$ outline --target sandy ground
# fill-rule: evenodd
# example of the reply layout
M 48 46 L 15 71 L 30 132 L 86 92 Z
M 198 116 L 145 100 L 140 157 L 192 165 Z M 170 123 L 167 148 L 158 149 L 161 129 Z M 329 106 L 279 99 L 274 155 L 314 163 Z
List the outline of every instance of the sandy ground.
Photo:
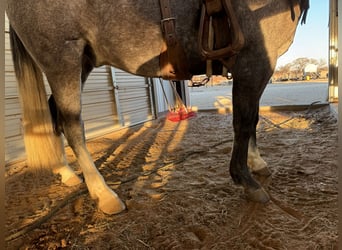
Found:
M 90 199 L 84 184 L 73 188 L 62 186 L 56 177 L 35 179 L 25 165 L 14 165 L 6 170 L 7 249 L 283 249 L 337 249 L 337 121 L 327 108 L 298 112 L 282 112 L 262 113 L 258 129 L 258 136 L 260 151 L 272 170 L 272 177 L 260 180 L 271 196 L 271 201 L 265 205 L 249 202 L 245 199 L 242 188 L 234 185 L 228 173 L 228 168 L 233 136 L 232 116 L 206 112 L 198 113 L 197 117 L 177 123 L 161 119 L 136 127 L 116 132 L 88 142 L 88 146 L 100 171 L 111 186 L 127 204 L 128 210 L 116 216 L 107 216 L 96 209 L 96 203 Z M 81 173 L 69 149 L 68 157 L 75 169 Z

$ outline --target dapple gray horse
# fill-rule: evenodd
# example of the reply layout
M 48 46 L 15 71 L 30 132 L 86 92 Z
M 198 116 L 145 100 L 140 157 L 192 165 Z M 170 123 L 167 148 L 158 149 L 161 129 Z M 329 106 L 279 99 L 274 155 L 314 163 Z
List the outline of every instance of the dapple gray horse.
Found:
M 110 65 L 134 74 L 149 77 L 163 77 L 159 56 L 165 40 L 161 26 L 162 17 L 158 0 L 99 0 L 95 1 L 77 0 L 7 0 L 7 14 L 11 24 L 10 35 L 13 58 L 20 94 L 23 113 L 24 138 L 29 166 L 52 169 L 54 173 L 61 175 L 62 182 L 68 185 L 76 185 L 82 181 L 67 164 L 62 136 L 63 133 L 76 156 L 81 167 L 91 197 L 97 201 L 99 209 L 108 214 L 119 213 L 125 209 L 125 205 L 116 194 L 106 184 L 104 179 L 96 168 L 86 147 L 83 124 L 81 117 L 81 91 L 87 77 L 94 67 Z M 235 183 L 243 186 L 249 199 L 259 202 L 267 202 L 270 196 L 252 176 L 250 172 L 269 173 L 266 162 L 261 158 L 256 143 L 256 126 L 258 122 L 259 101 L 264 89 L 274 70 L 277 58 L 287 50 L 292 42 L 299 21 L 305 17 L 308 6 L 308 0 L 238 0 L 231 3 L 244 37 L 244 45 L 237 54 L 230 70 L 233 76 L 233 113 L 234 141 L 230 169 L 231 177 Z M 201 10 L 203 2 L 199 0 L 172 0 L 169 5 L 176 18 L 175 25 L 178 42 L 184 50 L 183 56 L 187 61 L 187 70 L 188 76 L 206 73 L 206 61 L 200 52 L 198 38 Z M 43 82 L 42 71 L 46 76 L 53 94 L 47 103 Z M 213 60 L 213 74 L 220 74 L 222 67 L 220 60 Z

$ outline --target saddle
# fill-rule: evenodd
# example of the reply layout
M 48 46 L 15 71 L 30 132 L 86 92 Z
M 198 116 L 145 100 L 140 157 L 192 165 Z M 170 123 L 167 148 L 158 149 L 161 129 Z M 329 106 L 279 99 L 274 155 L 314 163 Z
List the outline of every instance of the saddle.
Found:
M 207 66 L 207 74 L 211 76 L 211 60 L 220 60 L 224 66 L 229 69 L 233 64 L 235 59 L 235 55 L 241 50 L 244 45 L 244 37 L 235 14 L 230 0 L 203 0 L 198 39 L 200 51 L 204 59 L 208 61 Z M 160 66 L 163 79 L 190 79 L 191 76 L 188 70 L 188 65 L 184 49 L 178 41 L 175 29 L 175 24 L 176 18 L 172 15 L 169 0 L 160 0 L 160 5 L 162 18 L 161 23 L 164 38 L 164 42 L 160 56 Z

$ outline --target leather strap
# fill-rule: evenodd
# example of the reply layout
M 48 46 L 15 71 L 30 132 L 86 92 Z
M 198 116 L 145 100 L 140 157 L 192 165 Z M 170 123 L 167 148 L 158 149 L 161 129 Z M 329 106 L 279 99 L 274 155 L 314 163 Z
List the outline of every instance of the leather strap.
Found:
M 191 78 L 188 68 L 187 59 L 183 48 L 180 44 L 177 38 L 176 33 L 176 18 L 172 14 L 169 0 L 160 0 L 160 6 L 162 19 L 161 20 L 161 26 L 165 41 L 162 47 L 160 57 L 160 64 L 161 74 L 164 79 L 173 79 L 182 80 Z
M 176 45 L 177 41 L 176 39 L 175 24 L 176 19 L 171 13 L 170 5 L 169 0 L 160 0 L 160 6 L 162 18 L 161 23 L 163 33 L 168 46 L 172 47 Z
M 233 57 L 241 50 L 244 45 L 244 37 L 240 27 L 236 16 L 231 3 L 231 0 L 205 0 L 202 9 L 199 34 L 199 44 L 202 54 L 206 59 L 226 61 L 229 58 Z M 222 32 L 230 32 L 230 39 L 229 43 L 222 47 L 220 46 L 217 48 L 212 49 L 208 44 L 209 32 L 209 27 L 210 19 L 213 19 L 213 23 L 219 20 L 214 16 L 220 12 L 226 14 L 227 22 L 230 24 L 225 26 L 230 28 L 225 31 L 219 30 L 214 26 L 214 36 L 216 41 L 220 41 L 220 34 L 222 37 Z M 219 4 L 218 1 L 222 5 L 222 9 L 218 8 Z M 208 5 L 210 9 L 208 11 Z M 220 43 L 222 44 L 222 40 Z

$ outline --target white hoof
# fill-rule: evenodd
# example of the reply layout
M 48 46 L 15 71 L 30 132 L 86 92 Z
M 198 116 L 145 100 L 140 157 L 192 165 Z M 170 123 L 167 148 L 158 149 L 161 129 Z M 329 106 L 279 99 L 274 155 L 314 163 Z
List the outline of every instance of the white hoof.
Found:
M 102 192 L 101 193 L 99 198 L 98 199 L 98 206 L 101 211 L 107 214 L 113 215 L 111 214 L 117 214 L 125 210 L 126 208 L 125 204 L 120 199 L 115 192 L 108 188 Z
M 54 172 L 55 174 L 59 174 L 61 177 L 61 182 L 66 185 L 69 186 L 73 186 L 81 184 L 84 181 L 67 165 L 55 169 Z
M 63 180 L 62 178 L 62 182 L 67 186 L 75 186 L 80 184 L 84 182 L 83 181 L 80 177 L 75 174 L 76 175 L 69 178 L 67 180 Z

